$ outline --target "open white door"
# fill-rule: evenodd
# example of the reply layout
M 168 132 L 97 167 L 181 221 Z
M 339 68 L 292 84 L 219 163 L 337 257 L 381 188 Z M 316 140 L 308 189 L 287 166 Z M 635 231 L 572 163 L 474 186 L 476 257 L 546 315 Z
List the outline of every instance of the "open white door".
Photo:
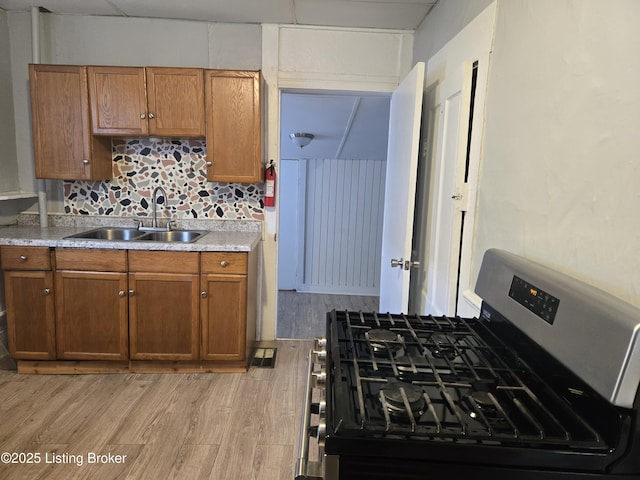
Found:
M 420 131 L 425 69 L 425 63 L 419 62 L 412 70 L 393 93 L 391 98 L 385 188 L 380 287 L 380 299 L 379 308 L 380 312 L 407 313 L 409 296 L 410 274 L 412 263 L 411 255 Z

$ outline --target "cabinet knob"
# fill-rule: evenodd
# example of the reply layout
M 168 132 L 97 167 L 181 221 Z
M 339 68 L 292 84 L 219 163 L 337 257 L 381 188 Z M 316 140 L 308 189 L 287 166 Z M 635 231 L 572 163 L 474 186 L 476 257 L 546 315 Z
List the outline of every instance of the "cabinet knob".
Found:
M 140 119 L 146 119 L 146 115 L 147 114 L 144 113 L 140 114 Z
M 201 294 L 201 298 L 207 298 L 207 293 L 206 291 L 202 291 Z
M 51 291 L 51 289 L 49 288 L 45 288 L 44 291 L 44 295 L 46 296 L 50 295 Z
M 228 262 L 224 260 L 220 262 L 220 266 L 223 268 L 226 268 L 228 266 Z
M 23 263 L 27 261 L 28 257 L 24 255 L 20 255 L 19 259 L 21 260 L 19 261 Z
M 88 165 L 89 164 L 89 160 L 87 159 L 83 159 L 82 163 L 85 165 Z
M 128 291 L 129 297 L 135 296 L 134 295 L 134 290 L 130 290 Z
M 212 162 L 208 161 L 207 160 L 206 165 L 207 167 L 211 167 L 212 166 Z
M 125 295 L 125 291 L 121 290 L 118 292 L 118 296 L 120 297 L 124 297 Z
M 154 118 L 154 114 L 153 113 L 149 113 L 148 116 L 149 119 L 153 119 Z

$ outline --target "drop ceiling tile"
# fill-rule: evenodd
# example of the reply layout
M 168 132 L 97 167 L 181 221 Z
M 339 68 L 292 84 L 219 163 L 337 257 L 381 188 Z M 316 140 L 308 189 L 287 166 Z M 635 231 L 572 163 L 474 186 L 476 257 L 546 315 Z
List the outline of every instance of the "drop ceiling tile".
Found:
M 178 18 L 216 22 L 245 23 L 291 23 L 293 19 L 289 0 L 244 0 L 240 1 L 220 0 L 192 0 L 186 1 L 164 0 L 110 0 L 127 15 L 132 16 L 167 18 Z
M 296 12 L 298 23 L 303 24 L 369 28 L 374 27 L 379 28 L 412 30 L 417 28 L 432 6 L 431 3 L 410 3 L 394 1 L 368 1 L 326 0 L 321 1 L 315 0 L 296 0 Z
M 29 11 L 32 6 L 42 7 L 54 13 L 88 15 L 121 15 L 117 8 L 109 2 L 105 0 L 84 0 L 80 1 L 74 0 L 0 0 L 0 8 L 7 10 L 18 11 Z

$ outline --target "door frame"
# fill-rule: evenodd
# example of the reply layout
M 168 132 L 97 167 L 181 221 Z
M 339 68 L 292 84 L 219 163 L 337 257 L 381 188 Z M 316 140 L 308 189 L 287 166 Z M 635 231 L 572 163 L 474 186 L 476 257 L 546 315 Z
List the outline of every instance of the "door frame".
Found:
M 454 70 L 464 75 L 463 94 L 470 100 L 469 92 L 471 77 L 470 73 L 474 61 L 480 61 L 482 66 L 477 78 L 476 93 L 473 116 L 473 124 L 467 182 L 460 182 L 461 172 L 455 171 L 455 192 L 439 190 L 437 177 L 443 165 L 436 163 L 436 142 L 442 131 L 444 116 L 440 114 L 434 131 L 429 131 L 430 125 L 426 125 L 427 130 L 423 129 L 423 149 L 420 176 L 426 176 L 426 180 L 420 187 L 427 189 L 428 203 L 420 222 L 426 222 L 426 230 L 422 239 L 423 245 L 415 246 L 424 263 L 421 272 L 427 283 L 433 274 L 429 269 L 433 267 L 433 256 L 437 238 L 441 230 L 437 213 L 440 202 L 451 201 L 451 195 L 463 194 L 463 203 L 455 208 L 457 214 L 465 213 L 462 222 L 462 233 L 456 231 L 455 236 L 458 240 L 456 247 L 457 254 L 449 258 L 449 272 L 456 270 L 458 274 L 449 281 L 449 298 L 453 297 L 453 306 L 450 300 L 448 308 L 456 311 L 433 312 L 429 305 L 429 291 L 431 285 L 414 286 L 411 307 L 414 312 L 421 314 L 457 314 L 463 316 L 479 315 L 481 300 L 473 291 L 471 275 L 478 185 L 482 152 L 482 141 L 484 133 L 484 116 L 493 37 L 495 30 L 496 2 L 493 2 L 442 48 L 431 57 L 427 63 L 427 76 L 425 80 L 425 98 L 433 92 L 440 89 L 440 83 L 431 80 L 434 69 L 432 59 L 441 56 L 445 48 L 450 48 L 454 42 L 460 42 L 463 36 L 475 35 L 475 39 L 465 44 L 465 48 L 474 52 L 473 57 L 456 64 Z M 468 114 L 462 118 L 466 138 L 469 118 Z M 459 293 L 457 303 L 454 296 L 456 287 Z M 428 118 L 429 112 L 423 111 L 423 118 Z M 465 152 L 468 140 L 464 140 Z M 468 112 L 466 104 L 463 108 Z M 455 268 L 453 262 L 458 262 Z
M 296 284 L 296 290 L 302 293 L 335 294 L 343 294 L 335 292 L 312 292 L 304 282 L 305 270 L 305 257 L 307 210 L 307 199 L 306 195 L 307 185 L 307 172 L 311 158 L 302 157 L 300 158 L 279 158 L 277 165 L 281 169 L 281 160 L 298 160 L 297 222 L 297 249 L 295 254 L 297 263 Z M 379 91 L 348 89 L 309 88 L 279 87 L 279 104 L 278 138 L 282 138 L 281 134 L 282 120 L 282 94 L 293 95 L 297 94 L 306 95 L 366 95 L 390 97 L 393 91 Z M 277 231 L 280 236 L 282 216 L 281 212 L 282 204 L 280 200 L 282 175 L 278 174 L 277 178 L 278 184 L 276 189 L 278 196 L 276 203 L 277 219 Z M 276 283 L 277 287 L 276 294 L 279 289 L 280 279 L 280 243 L 277 244 L 278 258 L 276 265 Z M 352 292 L 344 294 L 368 296 L 373 294 L 367 292 Z

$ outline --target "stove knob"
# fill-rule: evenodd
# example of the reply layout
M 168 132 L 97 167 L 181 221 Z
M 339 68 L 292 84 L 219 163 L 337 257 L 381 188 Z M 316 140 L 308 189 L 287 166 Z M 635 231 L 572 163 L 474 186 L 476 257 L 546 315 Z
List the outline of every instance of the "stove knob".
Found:
M 317 432 L 316 439 L 317 437 L 318 447 L 323 448 L 325 444 L 326 430 L 326 425 L 325 423 L 321 421 L 318 426 L 317 428 Z
M 326 424 L 322 422 L 316 426 L 310 427 L 308 432 L 310 436 L 317 438 L 318 445 L 320 448 L 324 447 L 326 434 Z
M 313 353 L 313 357 L 314 363 L 318 364 L 322 364 L 326 363 L 327 355 L 327 354 L 326 350 L 313 350 L 312 355 Z
M 327 339 L 324 337 L 318 337 L 314 338 L 314 350 L 325 350 L 326 352 L 327 343 Z
M 324 401 L 319 401 L 321 402 L 311 404 L 311 413 L 313 414 L 324 415 L 324 414 L 326 410 L 326 402 Z
M 323 370 L 319 370 L 321 371 L 316 371 L 312 372 L 313 386 L 316 388 L 320 387 L 324 387 L 326 383 L 326 372 Z

